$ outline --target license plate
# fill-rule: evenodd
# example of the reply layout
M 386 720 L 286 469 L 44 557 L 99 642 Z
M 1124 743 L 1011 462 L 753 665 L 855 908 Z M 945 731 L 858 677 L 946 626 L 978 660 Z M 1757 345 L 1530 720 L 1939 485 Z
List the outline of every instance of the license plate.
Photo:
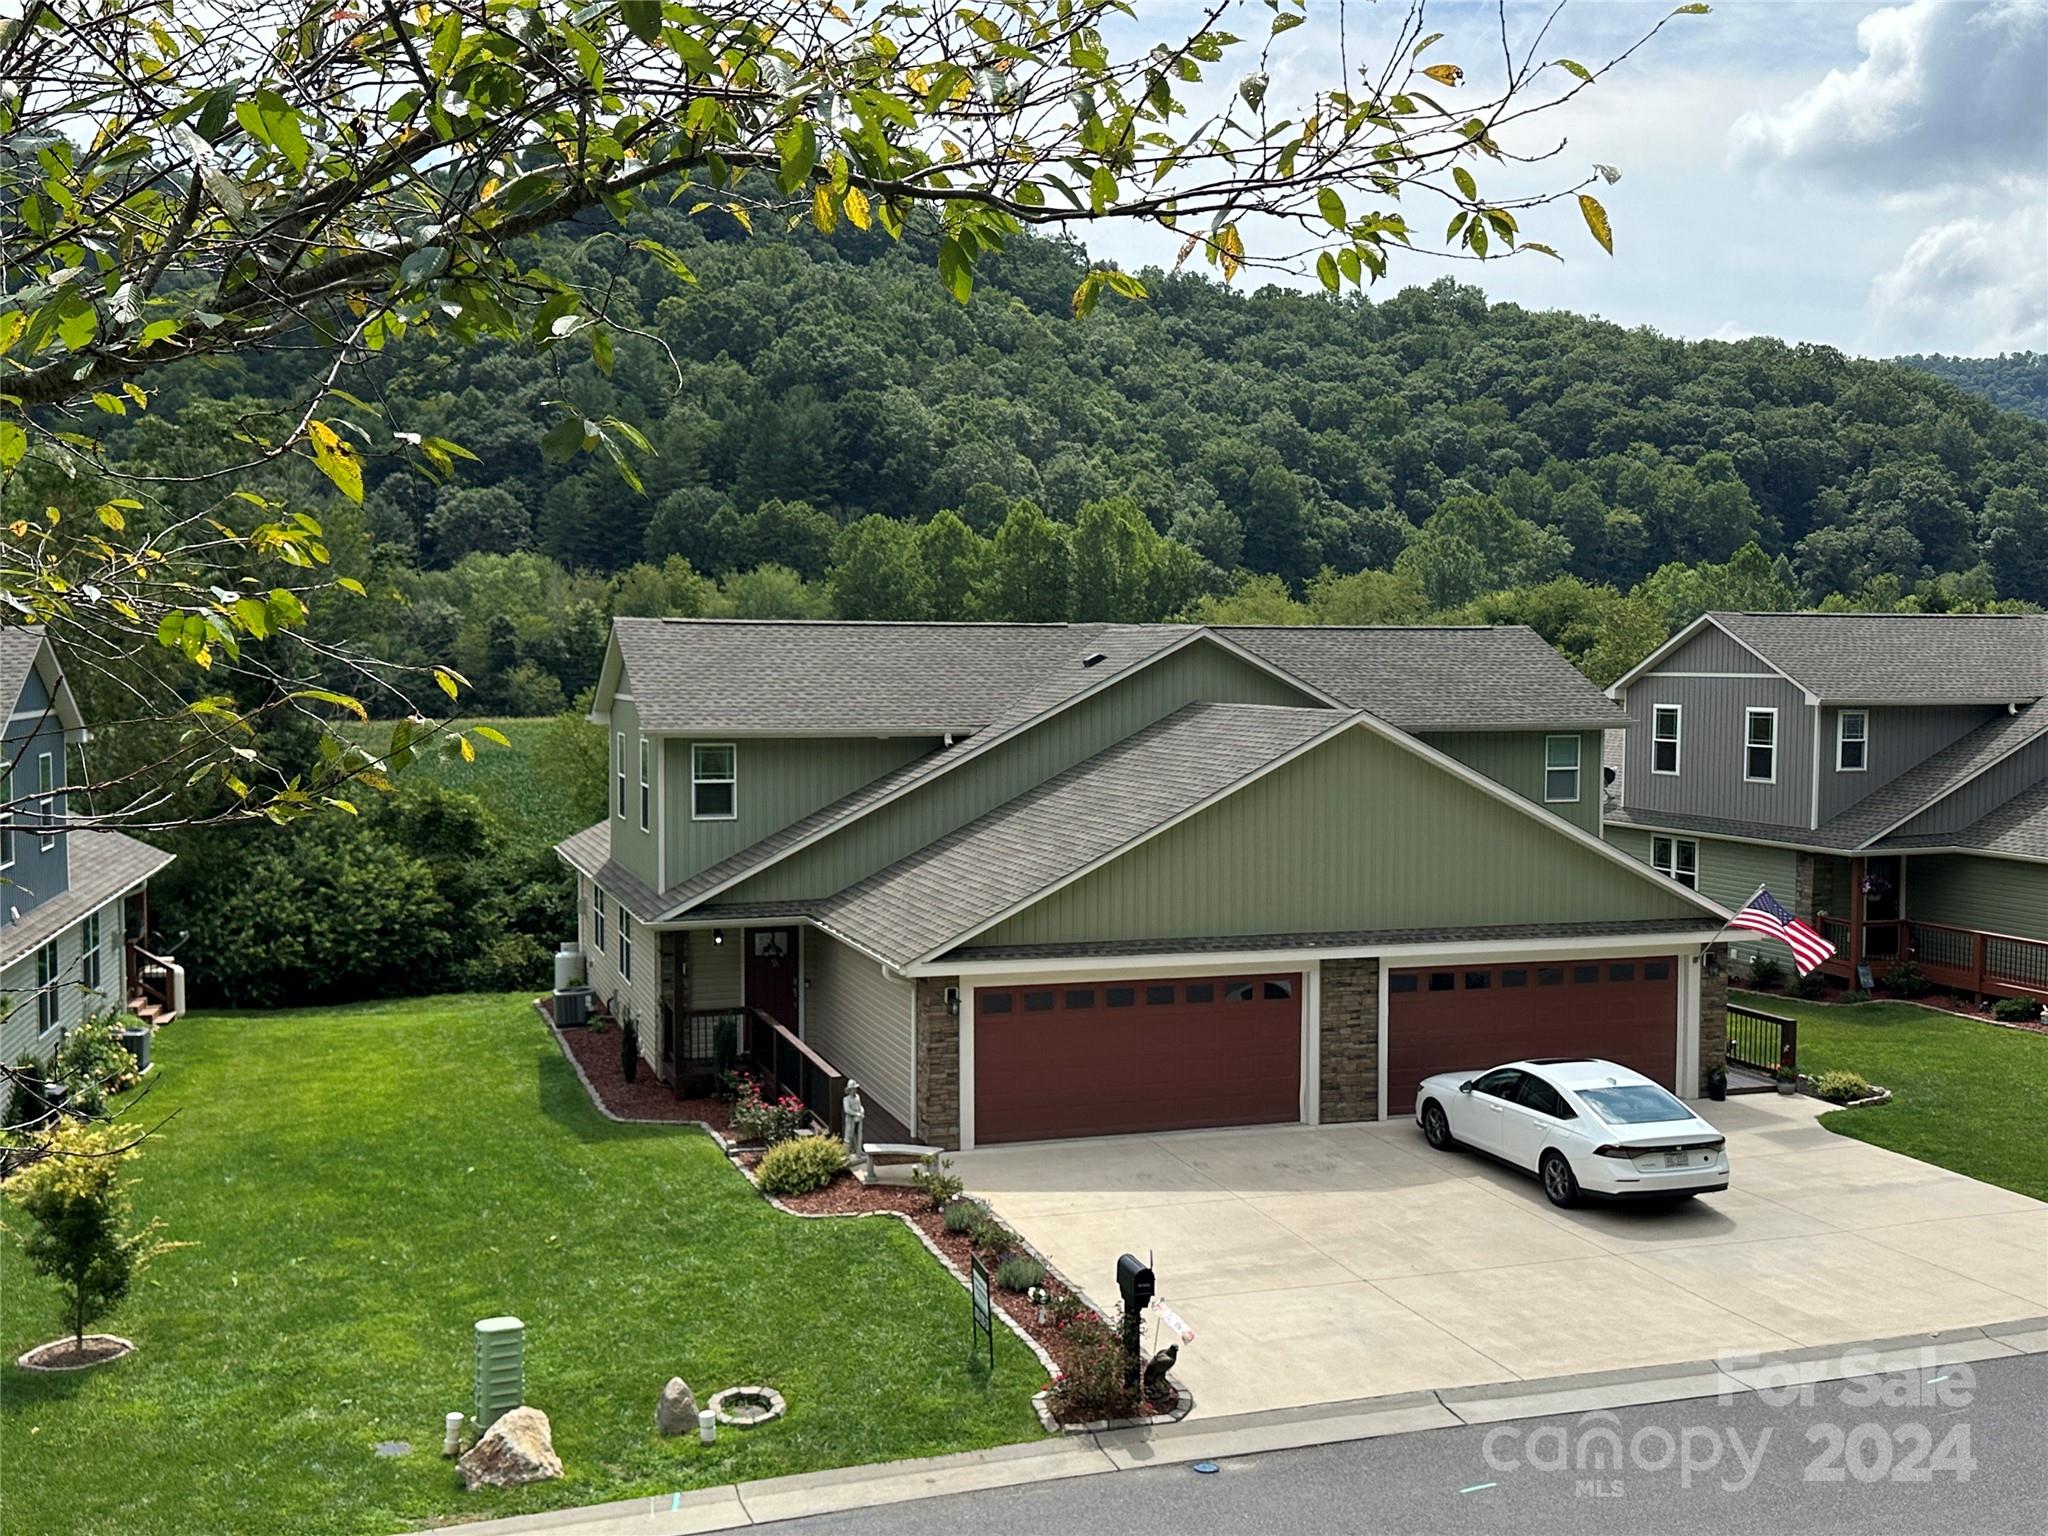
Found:
M 1689 1162 L 1689 1155 L 1683 1151 L 1667 1151 L 1663 1156 L 1664 1166 L 1668 1168 L 1678 1168 L 1688 1166 Z

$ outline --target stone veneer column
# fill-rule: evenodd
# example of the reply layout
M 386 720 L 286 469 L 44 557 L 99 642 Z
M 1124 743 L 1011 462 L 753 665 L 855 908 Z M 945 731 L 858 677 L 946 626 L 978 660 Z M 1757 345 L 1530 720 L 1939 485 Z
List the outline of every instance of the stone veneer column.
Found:
M 1323 960 L 1320 983 L 1320 1013 L 1319 1111 L 1321 1123 L 1371 1120 L 1377 1115 L 1379 962 L 1372 958 Z
M 1728 968 L 1729 957 L 1725 946 L 1714 945 L 1708 953 L 1718 959 L 1718 974 L 1707 974 L 1704 966 L 1701 977 L 1699 1034 L 1700 1044 L 1700 1091 L 1704 1094 L 1707 1073 L 1715 1067 L 1726 1067 L 1726 1018 L 1730 980 Z
M 960 1146 L 960 1040 L 958 1016 L 947 1008 L 946 991 L 959 985 L 955 977 L 922 977 L 915 980 L 915 1001 L 917 1028 L 915 1072 L 916 1105 L 914 1134 L 924 1143 L 947 1148 Z

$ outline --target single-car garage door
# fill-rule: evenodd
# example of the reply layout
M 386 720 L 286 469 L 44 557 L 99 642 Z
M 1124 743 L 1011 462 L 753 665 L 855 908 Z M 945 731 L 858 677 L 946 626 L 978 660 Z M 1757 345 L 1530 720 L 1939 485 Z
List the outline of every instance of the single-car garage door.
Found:
M 1639 1071 L 1667 1087 L 1675 1087 L 1677 966 L 1671 957 L 1563 961 L 1495 967 L 1430 967 L 1392 970 L 1388 974 L 1387 1041 L 1387 1116 L 1412 1114 L 1418 1083 L 1438 1072 L 1484 1069 L 1509 1060 L 1550 1056 L 1587 1056 L 1607 1059 Z
M 1264 975 L 1067 983 L 976 989 L 973 1002 L 974 1124 L 976 1144 L 1292 1121 L 1299 1119 L 1302 1007 L 1299 974 Z

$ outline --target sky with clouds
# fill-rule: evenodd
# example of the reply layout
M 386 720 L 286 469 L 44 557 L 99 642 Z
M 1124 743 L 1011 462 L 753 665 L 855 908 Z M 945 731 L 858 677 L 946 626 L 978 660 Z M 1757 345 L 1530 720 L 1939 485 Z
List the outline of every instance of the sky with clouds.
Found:
M 1619 183 L 1597 189 L 1615 224 L 1616 256 L 1601 253 L 1567 206 L 1536 215 L 1524 234 L 1559 247 L 1563 265 L 1535 255 L 1478 264 L 1416 256 L 1394 266 L 1392 283 L 1426 282 L 1446 271 L 1530 308 L 1566 308 L 1691 338 L 1767 334 L 1870 354 L 2048 350 L 2048 0 L 1719 0 L 1710 15 L 1678 17 L 1645 49 L 1570 104 L 1532 120 L 1521 148 L 1564 144 L 1546 175 L 1552 188 L 1603 162 L 1623 172 Z M 1628 46 L 1676 1 L 1569 0 L 1541 49 L 1595 66 Z M 1308 23 L 1278 38 L 1269 64 L 1271 104 L 1300 101 L 1336 79 L 1338 0 L 1308 0 Z M 1485 100 L 1501 75 L 1500 22 L 1493 3 L 1431 3 L 1427 29 L 1446 33 L 1427 57 L 1466 66 L 1465 99 Z M 1401 0 L 1345 4 L 1350 58 L 1383 57 L 1407 7 Z M 1171 262 L 1175 241 L 1158 231 L 1111 227 L 1087 233 L 1090 250 L 1128 265 Z M 1182 0 L 1141 0 L 1131 41 L 1157 42 L 1192 14 Z M 1552 8 L 1510 1 L 1507 27 L 1518 48 Z M 1267 13 L 1259 4 L 1226 23 L 1247 36 Z M 1232 50 L 1232 77 L 1253 66 Z

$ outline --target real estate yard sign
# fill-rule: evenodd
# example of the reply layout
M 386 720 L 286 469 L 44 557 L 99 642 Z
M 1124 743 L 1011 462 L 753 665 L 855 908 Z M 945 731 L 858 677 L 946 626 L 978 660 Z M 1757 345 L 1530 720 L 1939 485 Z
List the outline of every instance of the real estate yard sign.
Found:
M 986 1334 L 988 1360 L 992 1370 L 994 1363 L 992 1305 L 989 1273 L 978 1256 L 970 1256 L 970 1287 L 972 1310 L 971 1354 L 975 1340 Z

